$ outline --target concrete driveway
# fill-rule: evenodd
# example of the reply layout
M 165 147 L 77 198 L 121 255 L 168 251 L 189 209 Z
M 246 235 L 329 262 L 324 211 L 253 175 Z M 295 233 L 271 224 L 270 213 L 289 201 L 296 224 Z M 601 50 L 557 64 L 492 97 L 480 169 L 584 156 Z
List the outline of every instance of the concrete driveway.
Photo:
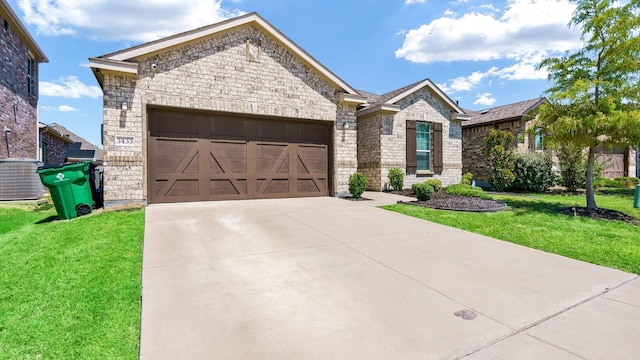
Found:
M 635 275 L 592 265 L 378 209 L 372 205 L 395 202 L 396 198 L 377 193 L 366 193 L 378 201 L 353 202 L 335 198 L 315 198 L 153 205 L 146 210 L 143 270 L 141 359 L 567 359 L 637 359 L 640 353 L 640 279 Z

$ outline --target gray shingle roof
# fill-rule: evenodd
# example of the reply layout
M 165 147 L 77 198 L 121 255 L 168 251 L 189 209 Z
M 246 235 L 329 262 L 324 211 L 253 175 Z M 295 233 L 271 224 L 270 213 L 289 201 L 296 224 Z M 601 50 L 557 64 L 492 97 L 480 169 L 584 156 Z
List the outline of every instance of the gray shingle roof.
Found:
M 482 125 L 487 123 L 507 121 L 522 117 L 528 112 L 536 108 L 548 100 L 542 96 L 541 98 L 537 98 L 500 106 L 479 111 L 464 110 L 467 114 L 471 115 L 471 120 L 462 123 L 462 127 L 470 127 Z
M 63 136 L 67 136 L 75 143 L 80 143 L 80 150 L 95 150 L 94 156 L 97 161 L 103 161 L 103 151 L 83 138 L 70 131 L 64 127 L 56 123 L 52 123 L 48 125 L 48 126 L 59 132 Z

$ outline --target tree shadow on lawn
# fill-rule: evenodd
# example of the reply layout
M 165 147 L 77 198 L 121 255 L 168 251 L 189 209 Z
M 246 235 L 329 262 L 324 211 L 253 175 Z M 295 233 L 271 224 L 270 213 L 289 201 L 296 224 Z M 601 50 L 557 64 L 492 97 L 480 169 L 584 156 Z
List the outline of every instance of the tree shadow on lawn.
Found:
M 587 210 L 584 206 L 572 205 L 566 203 L 543 201 L 533 201 L 529 200 L 508 198 L 509 199 L 502 199 L 509 207 L 514 214 L 518 216 L 530 213 L 541 213 L 551 215 L 557 217 L 567 217 L 579 216 L 593 219 L 622 221 L 633 225 L 640 226 L 640 220 L 635 217 L 616 210 L 600 208 L 596 210 Z

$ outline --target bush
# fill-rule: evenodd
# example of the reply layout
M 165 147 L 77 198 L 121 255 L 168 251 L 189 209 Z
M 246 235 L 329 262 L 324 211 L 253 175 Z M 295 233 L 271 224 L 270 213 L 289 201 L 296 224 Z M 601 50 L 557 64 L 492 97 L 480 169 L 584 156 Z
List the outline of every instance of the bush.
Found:
M 514 164 L 515 152 L 512 147 L 515 138 L 512 133 L 504 131 L 492 129 L 489 135 L 484 138 L 485 146 L 483 150 L 485 156 L 490 162 L 492 171 L 492 175 L 489 181 L 492 186 L 498 191 L 502 191 L 510 186 L 515 177 L 513 172 Z
M 388 177 L 390 185 L 391 186 L 393 190 L 402 190 L 403 188 L 405 172 L 399 168 L 390 168 L 389 170 Z
M 349 191 L 351 195 L 355 198 L 360 198 L 364 191 L 366 190 L 367 180 L 366 176 L 362 173 L 356 172 L 349 177 Z
M 635 188 L 639 183 L 640 179 L 633 177 L 616 177 L 618 178 L 613 179 L 619 183 L 619 187 L 624 188 Z
M 472 185 L 473 175 L 472 173 L 468 172 L 463 175 L 461 179 L 460 184 L 468 185 Z
M 562 144 L 556 151 L 556 156 L 558 157 L 561 180 L 560 185 L 567 187 L 569 191 L 575 192 L 580 187 L 584 186 L 586 178 L 586 160 L 582 148 L 571 144 Z
M 429 200 L 434 192 L 434 188 L 430 185 L 426 183 L 421 183 L 417 184 L 413 187 L 416 195 L 417 200 L 421 201 L 425 201 Z
M 474 188 L 470 185 L 462 184 L 455 184 L 449 186 L 445 188 L 445 193 L 452 195 L 464 196 L 471 197 L 478 197 L 478 198 L 490 200 L 492 198 L 482 190 L 482 189 L 478 187 Z
M 442 187 L 442 183 L 439 179 L 435 178 L 433 178 L 426 180 L 425 183 L 431 186 L 434 190 L 434 192 L 435 192 L 439 191 Z
M 545 192 L 553 184 L 552 161 L 548 155 L 543 153 L 517 153 L 514 162 L 514 173 L 515 177 L 510 188 L 517 191 Z

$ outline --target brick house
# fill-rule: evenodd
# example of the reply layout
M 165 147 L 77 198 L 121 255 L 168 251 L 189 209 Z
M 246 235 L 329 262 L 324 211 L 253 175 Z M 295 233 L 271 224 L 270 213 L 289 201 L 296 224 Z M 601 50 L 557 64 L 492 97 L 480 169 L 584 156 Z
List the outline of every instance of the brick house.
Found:
M 457 160 L 443 155 L 442 169 L 437 168 L 437 161 L 424 170 L 424 176 L 441 176 L 450 183 L 461 171 L 461 149 L 460 120 L 464 119 L 463 111 L 428 80 L 383 96 L 361 93 L 347 84 L 256 13 L 242 16 L 113 53 L 90 59 L 90 65 L 104 93 L 104 193 L 105 207 L 129 203 L 146 203 L 339 195 L 348 193 L 348 177 L 360 169 L 368 172 L 379 189 L 388 166 L 406 167 L 405 142 L 407 131 L 413 131 L 412 142 L 416 140 L 416 129 L 406 130 L 406 123 L 418 124 L 422 137 L 440 132 L 444 148 L 458 149 Z M 375 133 L 377 127 L 381 131 L 372 142 L 381 144 L 377 157 L 386 161 L 377 167 L 365 158 L 366 150 L 358 151 L 359 132 Z
M 484 144 L 484 139 L 489 133 L 492 128 L 511 132 L 514 136 L 518 151 L 546 151 L 556 163 L 557 161 L 550 150 L 544 148 L 541 136 L 530 136 L 525 132 L 531 124 L 533 119 L 532 112 L 547 101 L 546 98 L 537 98 L 478 111 L 465 110 L 471 116 L 471 120 L 462 123 L 462 153 L 463 173 L 471 172 L 476 180 L 486 183 L 491 175 L 491 166 L 482 153 L 482 148 Z M 598 152 L 602 154 L 597 158 L 603 165 L 603 177 L 614 178 L 620 176 L 636 176 L 636 152 L 633 148 L 628 150 L 620 149 L 606 150 L 601 148 Z
M 462 173 L 462 122 L 469 119 L 462 109 L 428 79 L 415 83 L 380 96 L 364 92 L 368 98 L 368 103 L 357 112 L 358 170 L 368 177 L 368 190 L 381 190 L 388 189 L 388 173 L 390 168 L 399 168 L 405 171 L 405 187 L 432 177 L 439 178 L 445 186 L 460 181 Z
M 53 127 L 40 122 L 39 126 L 40 132 L 40 159 L 44 165 L 50 165 L 61 164 L 66 161 L 69 146 L 75 142 L 67 136 L 65 136 Z
M 0 0 L 0 59 L 2 59 L 2 66 L 0 70 L 0 159 L 13 158 L 23 158 L 38 159 L 39 155 L 38 143 L 39 131 L 37 114 L 38 96 L 38 67 L 40 63 L 48 62 L 48 59 L 13 11 L 6 0 Z
M 540 138 L 529 137 L 525 132 L 533 119 L 531 112 L 547 101 L 545 98 L 537 98 L 478 111 L 466 110 L 472 120 L 462 123 L 462 155 L 463 173 L 471 172 L 476 180 L 483 182 L 488 181 L 491 176 L 491 165 L 481 152 L 484 145 L 484 139 L 489 133 L 491 129 L 496 129 L 510 132 L 514 135 L 518 151 L 528 151 L 543 150 Z

